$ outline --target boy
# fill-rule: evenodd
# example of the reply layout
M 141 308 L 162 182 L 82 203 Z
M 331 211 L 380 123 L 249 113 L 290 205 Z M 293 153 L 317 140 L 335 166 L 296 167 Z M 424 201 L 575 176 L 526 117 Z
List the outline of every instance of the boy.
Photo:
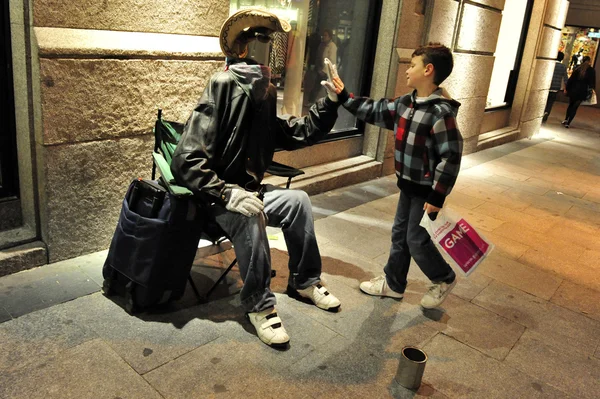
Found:
M 460 103 L 444 98 L 440 85 L 451 73 L 453 66 L 452 54 L 448 48 L 438 43 L 430 43 L 415 49 L 410 66 L 406 72 L 407 83 L 414 91 L 393 100 L 383 99 L 376 101 L 369 98 L 349 98 L 344 86 L 331 62 L 327 61 L 332 79 L 321 82 L 328 91 L 337 93 L 345 108 L 359 119 L 395 132 L 395 168 L 401 194 L 392 230 L 392 245 L 388 261 L 384 269 L 385 274 L 360 284 L 360 290 L 370 295 L 401 299 L 405 290 L 411 257 L 433 283 L 420 302 L 423 308 L 435 308 L 441 304 L 456 284 L 455 273 L 441 255 L 425 229 L 419 225 L 424 213 L 433 219 L 441 209 L 447 196 L 456 182 L 462 155 L 462 138 L 456 124 L 456 116 Z

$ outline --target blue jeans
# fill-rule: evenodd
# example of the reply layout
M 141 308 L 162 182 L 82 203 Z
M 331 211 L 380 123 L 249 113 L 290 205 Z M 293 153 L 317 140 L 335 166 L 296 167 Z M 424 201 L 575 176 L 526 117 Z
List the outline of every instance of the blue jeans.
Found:
M 276 305 L 276 298 L 270 289 L 271 275 L 271 265 L 270 250 L 266 230 L 266 226 L 281 227 L 286 242 L 289 256 L 289 275 L 288 284 L 295 289 L 303 289 L 320 282 L 321 266 L 321 258 L 314 231 L 314 223 L 310 198 L 304 191 L 286 189 L 266 184 L 264 195 L 264 211 L 254 217 L 247 217 L 239 213 L 226 210 L 224 206 L 214 205 L 209 209 L 215 220 L 231 239 L 238 262 L 241 277 L 244 283 L 240 296 L 242 304 L 246 312 L 258 312 Z
M 432 282 L 452 282 L 456 277 L 453 270 L 443 258 L 431 239 L 427 231 L 419 225 L 424 213 L 423 209 L 426 199 L 419 196 L 406 194 L 401 192 L 396 214 L 392 230 L 392 245 L 389 258 L 384 270 L 389 287 L 399 293 L 405 292 L 411 256 L 423 272 Z

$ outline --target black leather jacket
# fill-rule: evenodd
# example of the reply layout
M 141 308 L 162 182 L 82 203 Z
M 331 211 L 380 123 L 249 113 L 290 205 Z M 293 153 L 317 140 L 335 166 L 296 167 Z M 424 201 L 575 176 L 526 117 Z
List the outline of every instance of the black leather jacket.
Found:
M 177 183 L 190 189 L 198 199 L 210 203 L 223 203 L 225 199 L 223 191 L 226 184 L 234 184 L 251 191 L 258 191 L 265 172 L 272 161 L 275 148 L 293 150 L 314 144 L 331 130 L 337 118 L 338 103 L 333 102 L 326 97 L 317 101 L 310 109 L 309 114 L 303 117 L 279 117 L 276 112 L 277 96 L 275 87 L 270 82 L 265 100 L 257 102 L 247 88 L 238 82 L 230 69 L 214 74 L 210 79 L 202 96 L 185 125 L 182 137 L 174 153 L 171 168 Z

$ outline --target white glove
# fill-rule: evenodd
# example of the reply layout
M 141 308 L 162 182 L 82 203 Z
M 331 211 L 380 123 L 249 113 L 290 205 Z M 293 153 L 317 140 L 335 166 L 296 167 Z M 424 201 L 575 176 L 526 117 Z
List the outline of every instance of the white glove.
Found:
M 321 85 L 326 89 L 329 99 L 334 102 L 338 102 L 339 100 L 338 95 L 343 91 L 344 87 L 343 83 L 339 77 L 336 66 L 332 64 L 328 58 L 324 58 L 324 64 L 326 68 L 328 79 L 327 81 L 321 81 Z
M 229 200 L 227 201 L 225 206 L 227 210 L 243 214 L 243 215 L 248 217 L 256 215 L 264 209 L 264 204 L 258 197 L 258 192 L 249 192 L 239 188 L 231 188 L 230 191 Z

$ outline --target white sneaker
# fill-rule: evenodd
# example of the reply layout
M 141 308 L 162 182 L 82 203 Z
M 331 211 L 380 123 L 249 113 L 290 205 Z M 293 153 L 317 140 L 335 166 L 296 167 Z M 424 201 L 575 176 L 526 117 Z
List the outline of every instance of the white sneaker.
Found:
M 360 284 L 360 288 L 364 293 L 375 296 L 390 297 L 398 299 L 403 299 L 403 293 L 399 293 L 393 290 L 388 286 L 385 274 L 372 279 L 369 281 L 363 282 Z
M 423 297 L 421 301 L 421 305 L 423 308 L 430 309 L 440 306 L 457 283 L 456 277 L 453 282 L 448 284 L 443 282 L 439 283 L 433 283 L 429 288 L 429 289 Z
M 290 340 L 290 338 L 282 324 L 281 320 L 277 314 L 274 307 L 262 311 L 247 313 L 247 316 L 251 323 L 255 327 L 258 337 L 266 344 L 272 346 L 281 346 L 287 344 Z
M 337 298 L 326 289 L 327 288 L 320 283 L 318 283 L 301 290 L 296 290 L 301 297 L 310 299 L 316 306 L 322 309 L 330 311 L 335 311 L 339 308 L 341 304 L 338 298 Z

